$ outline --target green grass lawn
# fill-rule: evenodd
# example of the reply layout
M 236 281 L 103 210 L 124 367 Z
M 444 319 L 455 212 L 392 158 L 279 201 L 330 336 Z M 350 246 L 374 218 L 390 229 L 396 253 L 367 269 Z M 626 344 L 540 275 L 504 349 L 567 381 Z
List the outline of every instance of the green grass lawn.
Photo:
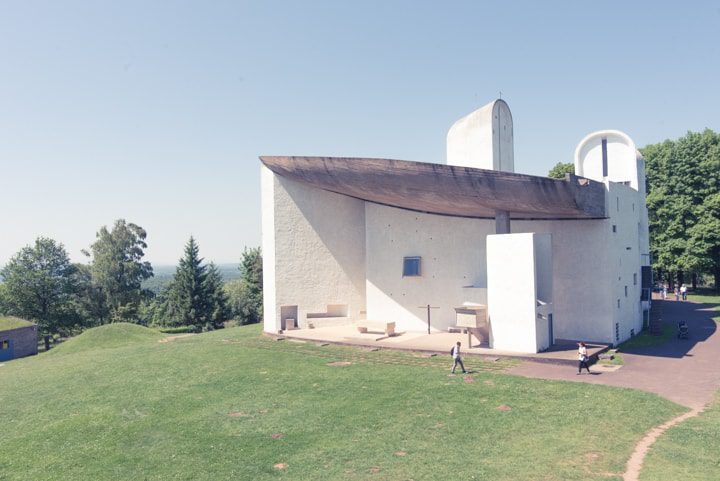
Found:
M 261 336 L 259 326 L 241 327 L 159 342 L 165 335 L 136 326 L 119 324 L 91 330 L 40 356 L 12 361 L 0 366 L 0 480 L 278 480 L 436 480 L 441 479 L 511 481 L 536 480 L 619 480 L 634 444 L 650 429 L 685 410 L 650 393 L 577 383 L 534 380 L 501 374 L 512 361 L 484 361 L 468 358 L 471 376 L 448 376 L 449 355 L 430 358 L 410 353 L 277 341 Z
M 23 319 L 14 317 L 0 316 L 0 331 L 14 329 L 28 326 L 33 324 Z
M 640 481 L 697 481 L 720 480 L 720 394 L 713 405 L 697 417 L 685 421 L 667 431 L 650 450 L 640 477 Z
M 687 298 L 691 301 L 707 304 L 716 310 L 720 312 L 720 294 L 718 291 L 706 290 L 699 290 L 698 293 L 689 294 Z M 713 317 L 716 323 L 720 324 L 720 315 Z
M 651 449 L 640 477 L 641 481 L 673 481 L 677 480 L 690 481 L 720 480 L 720 420 L 720 393 L 714 403 L 704 412 L 697 417 L 688 420 L 668 430 Z M 720 310 L 720 296 L 717 292 L 701 291 L 699 293 L 689 295 L 689 300 L 710 305 L 716 310 Z M 720 315 L 713 318 L 720 324 Z
M 609 353 L 613 355 L 613 359 L 602 359 L 598 361 L 599 364 L 610 365 L 624 365 L 624 360 L 621 353 L 637 348 L 641 348 L 654 346 L 662 344 L 668 341 L 675 333 L 673 327 L 665 324 L 661 326 L 662 331 L 660 335 L 652 335 L 647 329 L 642 331 L 637 335 L 620 344 L 617 348 L 610 350 Z
M 618 351 L 618 349 L 610 349 L 606 353 L 612 355 L 612 359 L 599 359 L 596 364 L 613 366 L 616 365 L 620 365 L 620 366 L 624 365 L 624 360 L 621 355 Z
M 653 335 L 646 329 L 640 332 L 640 333 L 624 342 L 619 345 L 617 350 L 620 352 L 626 351 L 635 348 L 640 348 L 649 347 L 662 344 L 666 342 L 675 335 L 676 329 L 672 326 L 664 323 L 661 327 L 662 330 L 660 335 Z

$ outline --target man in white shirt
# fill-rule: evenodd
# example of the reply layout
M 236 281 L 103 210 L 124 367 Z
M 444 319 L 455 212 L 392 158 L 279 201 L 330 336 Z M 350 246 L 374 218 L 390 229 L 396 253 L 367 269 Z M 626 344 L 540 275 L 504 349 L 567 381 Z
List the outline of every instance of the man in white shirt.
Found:
M 466 372 L 460 353 L 460 349 L 461 343 L 459 340 L 452 349 L 453 365 L 451 372 L 454 374 L 457 366 L 459 364 L 462 370 L 462 373 L 467 373 Z

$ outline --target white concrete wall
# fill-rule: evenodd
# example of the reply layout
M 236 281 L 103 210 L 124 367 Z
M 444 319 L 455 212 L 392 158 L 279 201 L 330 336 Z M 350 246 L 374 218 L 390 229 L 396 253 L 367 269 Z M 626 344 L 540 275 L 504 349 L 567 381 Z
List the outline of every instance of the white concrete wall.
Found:
M 514 172 L 513 122 L 508 104 L 501 100 L 496 100 L 488 104 L 456 121 L 450 129 L 447 135 L 447 164 L 461 166 L 503 171 Z
M 511 233 L 543 233 L 552 234 L 553 303 L 554 335 L 555 339 L 571 339 L 604 342 L 612 342 L 612 321 L 613 317 L 611 291 L 611 277 L 608 256 L 609 231 L 610 226 L 607 220 L 520 221 L 512 220 L 511 225 Z
M 537 352 L 536 301 L 536 274 L 534 234 L 513 234 L 491 235 L 487 237 L 488 310 L 490 325 L 490 347 L 499 350 L 522 352 Z
M 494 222 L 489 220 L 470 219 L 419 213 L 375 204 L 367 203 L 365 212 L 367 243 L 367 319 L 396 321 L 398 330 L 425 330 L 427 323 L 427 312 L 419 307 L 429 304 L 440 308 L 431 310 L 432 330 L 446 330 L 448 326 L 455 325 L 455 308 L 466 302 L 486 304 L 486 294 L 485 237 L 494 231 Z M 403 258 L 407 256 L 421 256 L 421 277 L 402 277 Z
M 550 328 L 550 316 L 554 316 L 553 297 L 554 271 L 553 273 L 552 234 L 533 234 L 535 271 L 535 294 L 537 303 L 536 316 L 536 347 L 538 352 L 543 351 L 550 347 L 554 341 L 551 337 Z M 554 336 L 554 325 L 553 327 L 553 338 Z
M 307 313 L 325 313 L 328 305 L 348 305 L 348 321 L 359 318 L 365 307 L 365 210 L 364 201 L 310 187 L 304 184 L 286 179 L 263 170 L 263 235 L 265 311 L 265 331 L 277 332 L 281 327 L 280 306 L 298 305 L 299 327 L 307 327 Z
M 609 251 L 611 270 L 612 293 L 614 306 L 613 313 L 613 335 L 612 342 L 616 343 L 621 342 L 629 338 L 633 329 L 636 335 L 642 328 L 642 306 L 640 301 L 641 289 L 642 241 L 641 237 L 642 225 L 640 221 L 644 202 L 637 192 L 629 186 L 621 184 L 610 183 L 608 193 L 608 213 L 610 217 L 611 233 L 608 247 Z M 619 324 L 617 334 L 615 330 L 615 323 Z M 614 224 L 616 232 L 611 232 Z
M 263 314 L 264 330 L 268 332 L 276 332 L 279 328 L 279 317 L 280 313 L 276 301 L 276 292 L 277 288 L 276 279 L 275 230 L 275 174 L 263 165 L 261 165 L 261 247 L 263 259 Z
M 400 330 L 424 330 L 426 326 L 426 312 L 418 307 L 429 303 L 440 308 L 432 310 L 432 325 L 434 330 L 444 330 L 455 323 L 454 308 L 464 302 L 487 303 L 486 235 L 494 234 L 494 220 L 458 218 L 419 213 L 368 203 L 366 207 L 367 263 L 367 315 L 369 319 L 396 321 Z M 552 270 L 554 274 L 552 296 L 555 338 L 613 342 L 614 331 L 613 288 L 608 248 L 612 225 L 605 220 L 569 221 L 522 221 L 512 220 L 512 233 L 531 232 L 552 234 Z M 402 260 L 404 256 L 422 256 L 423 276 L 402 278 Z M 468 285 L 479 286 L 475 288 L 462 288 Z
M 499 171 L 514 172 L 514 136 L 512 114 L 506 102 L 500 100 L 494 102 L 493 113 L 493 169 Z
M 578 175 L 605 182 L 608 192 L 606 210 L 610 218 L 607 222 L 611 232 L 607 252 L 610 269 L 608 284 L 612 286 L 609 293 L 613 302 L 612 333 L 609 342 L 617 343 L 628 339 L 632 333 L 639 333 L 643 325 L 643 305 L 640 300 L 641 290 L 641 265 L 649 265 L 649 234 L 646 201 L 644 160 L 637 150 L 631 138 L 621 131 L 607 130 L 591 133 L 581 141 L 575 151 L 575 171 Z M 608 175 L 604 179 L 602 169 L 602 139 L 607 139 L 607 153 Z

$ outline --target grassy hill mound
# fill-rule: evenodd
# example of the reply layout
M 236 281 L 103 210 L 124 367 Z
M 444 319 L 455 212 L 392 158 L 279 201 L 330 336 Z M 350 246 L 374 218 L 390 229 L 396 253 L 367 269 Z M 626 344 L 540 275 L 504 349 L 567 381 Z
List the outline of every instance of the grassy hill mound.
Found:
M 289 480 L 342 481 L 436 480 L 451 477 L 458 480 L 529 481 L 619 481 L 633 447 L 646 431 L 683 411 L 682 407 L 644 392 L 577 383 L 544 381 L 505 375 L 501 371 L 515 361 L 465 359 L 472 374 L 448 377 L 448 356 L 424 357 L 411 353 L 278 341 L 260 335 L 261 325 L 225 329 L 157 343 L 163 335 L 136 325 L 116 324 L 93 329 L 54 350 L 67 355 L 43 355 L 9 362 L 0 367 L 0 426 L 5 426 L 0 448 L 0 480 L 9 481 L 195 480 L 210 481 L 236 479 L 259 481 Z
M 15 329 L 32 325 L 32 323 L 28 321 L 16 317 L 4 316 L 0 316 L 0 331 Z
M 126 323 L 116 323 L 105 325 L 90 329 L 75 337 L 68 340 L 48 353 L 61 353 L 65 354 L 81 352 L 90 350 L 122 347 L 140 343 L 153 342 L 167 336 L 154 330 L 136 324 Z

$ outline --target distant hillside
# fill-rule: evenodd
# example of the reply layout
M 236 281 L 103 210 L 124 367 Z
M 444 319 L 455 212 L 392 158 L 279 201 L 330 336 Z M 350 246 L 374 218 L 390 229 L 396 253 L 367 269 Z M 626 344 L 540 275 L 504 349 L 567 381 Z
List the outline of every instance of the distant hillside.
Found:
M 154 276 L 143 283 L 143 287 L 149 289 L 158 294 L 172 279 L 176 270 L 176 266 L 164 265 L 159 265 L 157 266 L 153 266 Z M 235 280 L 240 278 L 239 264 L 218 264 L 217 266 L 225 282 Z

